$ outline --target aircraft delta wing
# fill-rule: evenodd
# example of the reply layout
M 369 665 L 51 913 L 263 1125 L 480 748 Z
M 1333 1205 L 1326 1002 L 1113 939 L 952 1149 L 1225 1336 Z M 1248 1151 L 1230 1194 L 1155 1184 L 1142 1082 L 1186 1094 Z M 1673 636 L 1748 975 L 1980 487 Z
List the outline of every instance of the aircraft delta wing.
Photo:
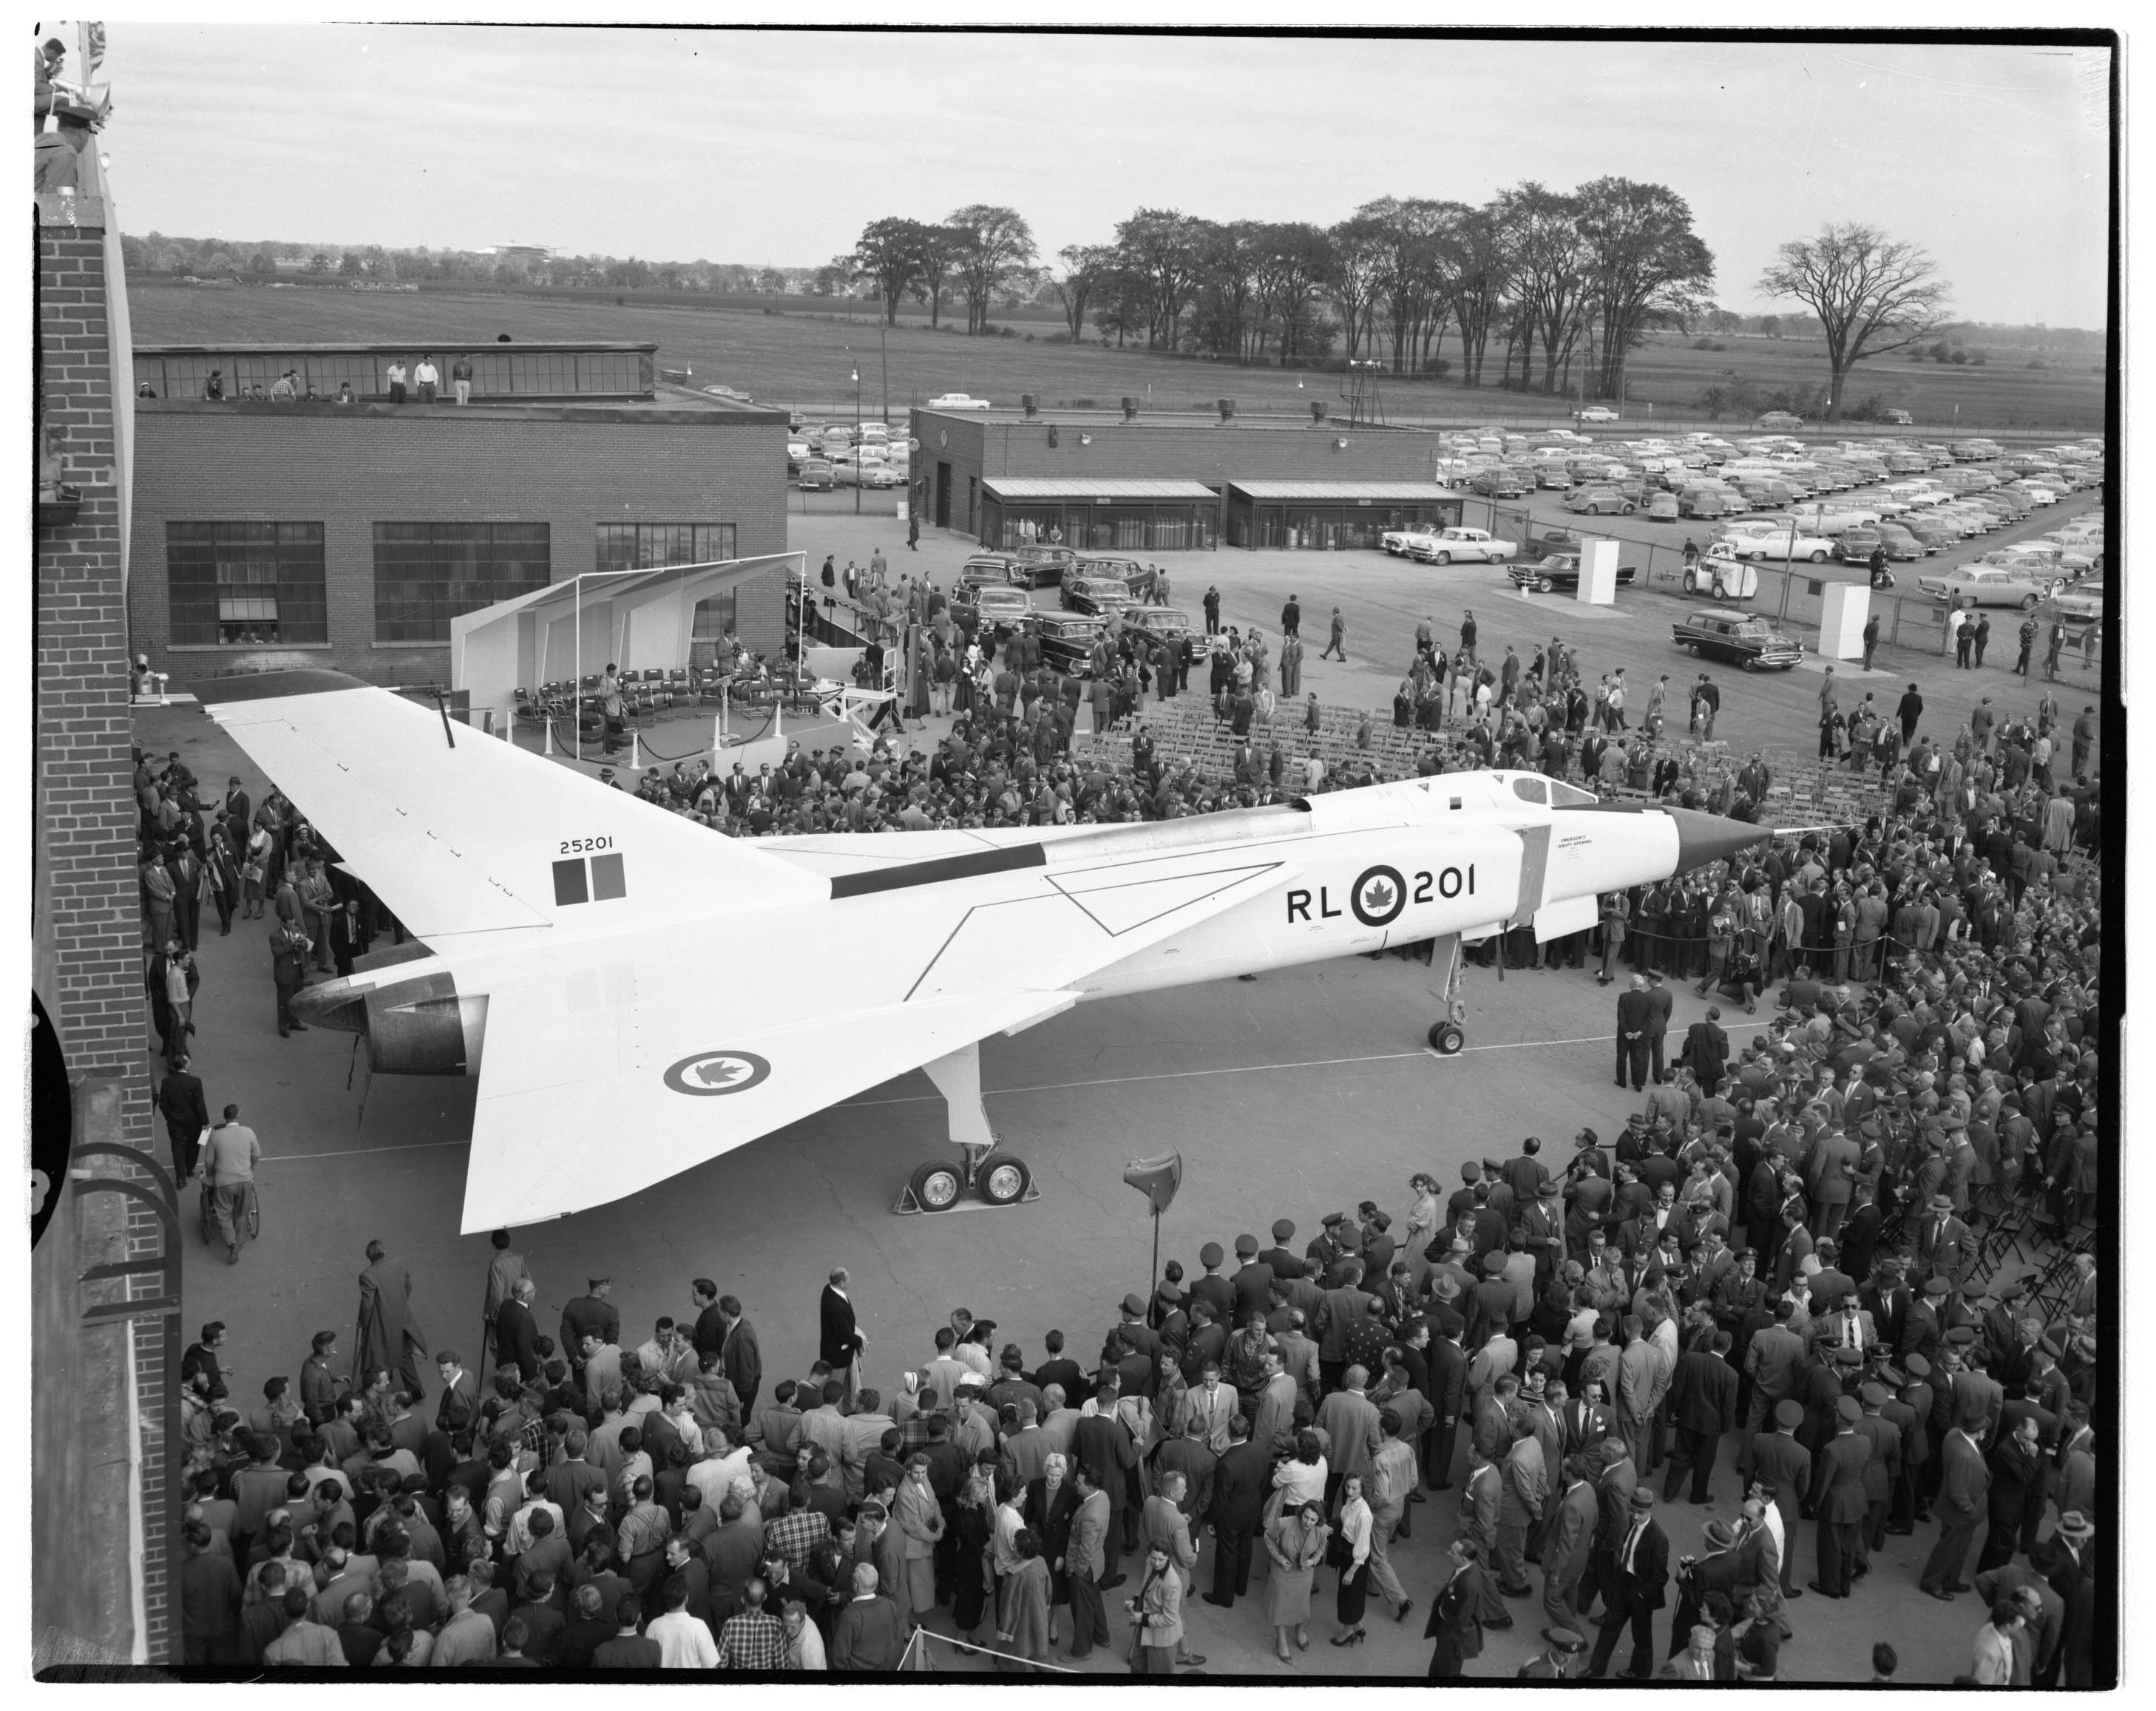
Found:
M 311 1015 L 367 1032 L 376 1068 L 480 1075 L 463 1227 L 468 1231 L 558 1215 L 628 1195 L 918 1066 L 1069 1008 L 1073 983 L 1293 875 L 1278 852 L 1170 848 L 1135 862 L 1057 859 L 1038 840 L 910 862 L 868 876 L 823 877 L 504 742 L 458 727 L 453 748 L 436 712 L 331 672 L 269 674 L 198 687 L 208 709 L 435 956 L 377 964 L 304 994 Z M 437 1056 L 385 1061 L 384 1043 L 410 1039 L 433 1018 L 444 1043 Z

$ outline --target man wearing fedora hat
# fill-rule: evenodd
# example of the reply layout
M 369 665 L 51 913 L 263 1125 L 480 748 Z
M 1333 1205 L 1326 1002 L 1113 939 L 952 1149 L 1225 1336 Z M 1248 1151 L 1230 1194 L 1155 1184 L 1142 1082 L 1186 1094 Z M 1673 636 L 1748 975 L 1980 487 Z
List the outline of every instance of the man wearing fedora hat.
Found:
M 1653 1671 L 1655 1612 L 1666 1604 L 1669 1565 L 1667 1537 L 1654 1515 L 1656 1500 L 1652 1491 L 1640 1487 L 1631 1494 L 1630 1518 L 1604 1578 L 1602 1588 L 1609 1609 L 1584 1678 L 1598 1679 L 1606 1675 L 1619 1641 L 1629 1628 L 1634 1647 L 1625 1672 L 1635 1679 L 1646 1679 Z
M 1461 1343 L 1462 1327 L 1456 1313 L 1441 1318 L 1435 1307 L 1424 1318 L 1431 1335 L 1428 1349 L 1432 1421 L 1424 1436 L 1422 1453 L 1425 1478 L 1431 1490 L 1450 1489 L 1460 1417 L 1466 1406 L 1469 1358 Z M 1457 1284 L 1441 1272 L 1431 1279 L 1435 1306 L 1443 1304 L 1447 1292 L 1456 1297 Z
M 1727 1520 L 1710 1518 L 1702 1524 L 1702 1533 L 1706 1549 L 1704 1555 L 1681 1557 L 1674 1576 L 1679 1595 L 1673 1621 L 1670 1655 L 1674 1657 L 1693 1626 L 1702 1620 L 1709 1597 L 1719 1594 L 1734 1606 L 1740 1603 L 1748 1566 L 1744 1556 L 1738 1551 L 1738 1529 Z

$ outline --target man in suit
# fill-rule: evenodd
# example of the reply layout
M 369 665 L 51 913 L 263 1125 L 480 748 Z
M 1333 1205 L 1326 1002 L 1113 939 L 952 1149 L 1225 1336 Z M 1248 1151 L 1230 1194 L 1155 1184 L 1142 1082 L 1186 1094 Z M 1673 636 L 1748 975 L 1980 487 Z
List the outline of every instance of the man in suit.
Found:
M 1283 1219 L 1276 1221 L 1272 1228 L 1275 1246 L 1258 1255 L 1260 1261 L 1270 1267 L 1274 1278 L 1285 1281 L 1300 1278 L 1305 1274 L 1306 1264 L 1302 1256 L 1293 1252 L 1289 1246 L 1296 1231 L 1292 1220 Z
M 1809 1228 L 1815 1240 L 1835 1235 L 1845 1216 L 1860 1159 L 1860 1148 L 1838 1128 L 1823 1130 L 1815 1140 L 1804 1162 L 1803 1174 L 1810 1213 Z
M 1928 1278 L 1943 1278 L 1957 1287 L 1974 1256 L 1975 1242 L 1968 1225 L 1954 1213 L 1952 1195 L 1943 1191 L 1932 1195 L 1928 1210 L 1917 1224 L 1915 1239 L 1919 1272 Z
M 1482 1565 L 1483 1549 L 1475 1539 L 1465 1536 L 1454 1539 L 1448 1552 L 1451 1565 L 1448 1577 L 1433 1599 L 1424 1636 L 1435 1641 L 1427 1678 L 1434 1682 L 1462 1677 L 1466 1662 L 1481 1654 L 1483 1627 L 1490 1625 L 1483 1614 L 1492 1597 Z M 1512 1620 L 1507 1616 L 1501 1626 L 1509 1626 Z
M 1323 1398 L 1315 1421 L 1331 1442 L 1326 1499 L 1329 1509 L 1342 1481 L 1350 1473 L 1368 1476 L 1372 1462 L 1383 1442 L 1378 1411 L 1365 1394 L 1369 1374 L 1359 1364 L 1345 1369 L 1343 1388 Z
M 494 1327 L 496 1365 L 514 1362 L 524 1380 L 541 1378 L 544 1363 L 536 1348 L 540 1334 L 531 1306 L 536 1294 L 536 1282 L 526 1276 L 517 1280 L 508 1298 L 499 1306 Z
M 1812 1474 L 1812 1457 L 1794 1436 L 1805 1418 L 1803 1406 L 1792 1398 L 1775 1403 L 1773 1412 L 1774 1431 L 1756 1435 L 1740 1459 L 1740 1472 L 1748 1487 L 1758 1483 L 1774 1487 L 1774 1501 L 1783 1521 L 1784 1546 L 1781 1567 L 1781 1588 L 1785 1600 L 1803 1595 L 1794 1582 L 1794 1559 L 1800 1503 Z
M 495 1323 L 502 1303 L 511 1298 L 516 1282 L 530 1275 L 524 1256 L 513 1250 L 511 1234 L 506 1228 L 495 1231 L 490 1239 L 494 1252 L 489 1263 L 483 1311 L 483 1338 L 480 1361 L 484 1367 L 495 1333 Z M 527 1369 L 526 1378 L 537 1375 Z
M 860 1376 L 859 1361 L 865 1345 L 865 1338 L 858 1331 L 855 1311 L 847 1291 L 850 1274 L 844 1267 L 832 1269 L 819 1301 L 819 1359 L 829 1364 L 834 1374 L 839 1376 L 844 1387 L 844 1407 L 851 1410 Z
M 1206 1518 L 1214 1530 L 1216 1543 L 1214 1582 L 1206 1601 L 1226 1609 L 1248 1590 L 1254 1541 L 1270 1485 L 1271 1466 L 1269 1448 L 1251 1440 L 1248 1420 L 1238 1412 L 1229 1421 L 1229 1444 L 1214 1468 L 1211 1503 Z
M 1132 1500 L 1132 1489 L 1138 1461 L 1131 1432 L 1117 1415 L 1120 1391 L 1112 1376 L 1103 1380 L 1096 1392 L 1095 1411 L 1079 1419 L 1074 1439 L 1075 1460 L 1092 1467 L 1115 1512 L 1122 1513 L 1122 1549 L 1135 1549 L 1139 1504 Z M 1122 1583 L 1123 1578 L 1118 1570 L 1118 1532 L 1111 1527 L 1102 1544 L 1104 1558 L 1100 1582 L 1103 1591 Z
M 1817 1518 L 1818 1577 L 1809 1583 L 1810 1589 L 1829 1597 L 1843 1598 L 1851 1595 L 1858 1550 L 1857 1536 L 1867 1509 L 1862 1470 L 1871 1452 L 1871 1441 L 1856 1434 L 1863 1410 L 1856 1399 L 1844 1395 L 1836 1402 L 1836 1434 L 1821 1447 L 1808 1496 Z
M 1645 975 L 1633 974 L 1628 989 L 1620 995 L 1616 1008 L 1616 1086 L 1625 1087 L 1628 1076 L 1634 1092 L 1644 1091 L 1649 1073 L 1652 1017 Z
M 1368 1318 L 1368 1294 L 1358 1287 L 1363 1272 L 1359 1260 L 1342 1260 L 1336 1274 L 1338 1282 L 1323 1290 L 1313 1327 L 1318 1336 L 1321 1387 L 1328 1392 L 1339 1388 L 1347 1369 L 1348 1332 Z
M 1702 1093 L 1712 1093 L 1719 1085 L 1727 1066 L 1729 1048 L 1728 1036 L 1720 1025 L 1721 1014 L 1718 1006 L 1710 1006 L 1704 1019 L 1691 1025 L 1687 1030 L 1681 1061 L 1692 1071 Z
M 1623 1324 L 1626 1341 L 1620 1359 L 1615 1419 L 1616 1431 L 1624 1438 L 1635 1467 L 1645 1472 L 1650 1466 L 1650 1449 L 1656 1413 L 1663 1386 L 1660 1367 L 1661 1359 L 1636 1314 L 1626 1314 Z
M 409 1303 L 413 1282 L 408 1266 L 388 1258 L 380 1241 L 371 1241 L 365 1250 L 369 1266 L 358 1277 L 359 1304 L 354 1345 L 356 1372 L 382 1368 L 395 1375 L 406 1390 L 418 1397 L 424 1395 L 418 1363 L 426 1358 L 426 1339 L 411 1315 Z
M 1606 1676 L 1619 1641 L 1629 1627 L 1634 1647 L 1625 1672 L 1635 1679 L 1648 1679 L 1655 1667 L 1654 1615 L 1666 1603 L 1668 1575 L 1668 1542 L 1663 1529 L 1654 1516 L 1655 1498 L 1652 1491 L 1638 1487 L 1630 1498 L 1630 1516 L 1603 1584 L 1609 1610 L 1584 1678 L 1598 1679 Z
M 1548 1640 L 1554 1632 L 1585 1627 L 1585 1619 L 1578 1609 L 1578 1589 L 1588 1567 L 1598 1517 L 1597 1493 L 1589 1477 L 1589 1462 L 1584 1456 L 1567 1457 L 1561 1465 L 1562 1491 L 1556 1502 L 1543 1544 L 1544 1637 Z
M 1708 1493 L 1721 1437 L 1735 1430 L 1735 1400 L 1740 1377 L 1727 1359 L 1732 1340 L 1727 1331 L 1695 1332 L 1692 1344 L 1678 1360 L 1671 1381 L 1670 1400 L 1676 1434 L 1661 1495 L 1664 1502 L 1675 1502 L 1686 1469 L 1691 1470 L 1691 1502 L 1703 1508 L 1710 1503 Z
M 1065 1559 L 1070 1587 L 1073 1628 L 1072 1658 L 1087 1657 L 1096 1646 L 1109 1644 L 1110 1635 L 1101 1596 L 1107 1554 L 1115 1530 L 1110 1498 L 1101 1486 L 1101 1470 L 1080 1461 L 1071 1470 L 1071 1477 L 1081 1500 L 1072 1515 Z
M 1970 1588 L 1962 1579 L 1969 1549 L 1987 1518 L 1990 1475 L 1977 1435 L 1984 1426 L 1981 1412 L 1964 1412 L 1940 1445 L 1941 1481 L 1938 1498 L 1940 1534 L 1920 1575 L 1920 1588 L 1942 1601 L 1950 1601 L 1957 1593 Z
M 1474 1544 L 1480 1562 L 1489 1565 L 1478 1580 L 1476 1588 L 1481 1601 L 1476 1617 L 1481 1627 L 1509 1628 L 1512 1623 L 1496 1581 L 1496 1544 L 1504 1502 L 1502 1470 L 1496 1459 L 1478 1443 L 1470 1445 L 1469 1469 L 1459 1508 L 1460 1540 Z
M 1433 1331 L 1428 1350 L 1433 1422 L 1425 1435 L 1423 1450 L 1424 1474 L 1430 1490 L 1450 1488 L 1458 1426 L 1466 1405 L 1469 1359 L 1457 1331 L 1440 1336 Z
M 1666 1036 L 1673 1013 L 1674 999 L 1660 971 L 1650 971 L 1647 975 L 1647 1035 L 1652 1079 L 1657 1085 L 1667 1082 L 1670 1075 L 1666 1060 Z
M 171 1069 L 158 1087 L 157 1107 L 166 1122 L 172 1153 L 176 1186 L 185 1187 L 193 1174 L 200 1151 L 200 1137 L 212 1125 L 202 1080 L 191 1071 L 189 1056 L 183 1051 L 175 1054 Z
M 1775 1323 L 1754 1331 L 1746 1354 L 1744 1370 L 1752 1381 L 1752 1396 L 1744 1430 L 1756 1432 L 1780 1402 L 1793 1396 L 1796 1387 L 1798 1369 L 1805 1352 L 1803 1338 L 1789 1328 L 1794 1305 L 1785 1297 L 1774 1303 Z
M 1592 1452 L 1598 1508 L 1594 1534 L 1590 1546 L 1587 1573 L 1574 1601 L 1583 1617 L 1591 1611 L 1598 1596 L 1603 1595 L 1630 1522 L 1631 1497 L 1637 1486 L 1637 1473 L 1621 1439 L 1609 1436 Z
M 1503 1462 L 1497 1538 L 1500 1589 L 1508 1596 L 1524 1595 L 1532 1590 L 1526 1577 L 1526 1552 L 1529 1536 L 1540 1522 L 1549 1493 L 1548 1474 L 1532 1422 L 1522 1414 L 1512 1421 L 1512 1443 Z

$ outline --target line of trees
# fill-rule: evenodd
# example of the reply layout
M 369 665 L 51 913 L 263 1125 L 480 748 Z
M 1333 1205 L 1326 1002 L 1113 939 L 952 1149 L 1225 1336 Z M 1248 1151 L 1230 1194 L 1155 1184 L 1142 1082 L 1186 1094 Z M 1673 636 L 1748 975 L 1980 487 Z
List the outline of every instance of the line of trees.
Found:
M 1306 222 L 1213 221 L 1171 208 L 1141 208 L 1116 227 L 1112 242 L 1065 247 L 1058 269 L 1040 267 L 1027 224 L 1014 209 L 971 206 L 937 224 L 893 218 L 871 222 L 852 253 L 833 265 L 872 287 L 892 321 L 907 297 L 927 305 L 937 323 L 947 282 L 965 297 L 970 331 L 984 331 L 993 304 L 1055 298 L 1074 342 L 1094 331 L 1105 342 L 1253 362 L 1373 362 L 1401 374 L 1450 370 L 1439 351 L 1449 332 L 1460 342 L 1462 380 L 1480 386 L 1492 343 L 1502 346 L 1497 383 L 1614 397 L 1620 387 L 1626 354 L 1655 329 L 1686 326 L 1706 310 L 1715 265 L 1684 200 L 1666 187 L 1608 177 L 1563 193 L 1530 181 L 1481 206 L 1420 198 L 1382 197 L 1328 228 Z

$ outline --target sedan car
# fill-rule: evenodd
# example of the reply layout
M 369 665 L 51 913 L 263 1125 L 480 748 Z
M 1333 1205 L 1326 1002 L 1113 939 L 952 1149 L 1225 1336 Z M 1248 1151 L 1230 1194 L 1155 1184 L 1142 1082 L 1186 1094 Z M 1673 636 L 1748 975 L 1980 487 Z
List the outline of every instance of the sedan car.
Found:
M 1807 560 L 1815 563 L 1825 563 L 1834 553 L 1836 542 L 1830 537 L 1786 528 L 1732 534 L 1726 542 L 1733 555 L 1742 559 Z
M 1763 432 L 1794 433 L 1804 426 L 1802 418 L 1784 411 L 1768 411 L 1755 419 L 1755 429 Z
M 1012 560 L 1008 555 L 998 553 L 975 553 L 966 560 L 958 573 L 957 585 L 961 590 L 975 590 L 985 587 L 1007 587 L 1017 585 Z
M 1031 545 L 1019 547 L 1013 556 L 1014 563 L 1032 587 L 1058 586 L 1065 574 L 1075 568 L 1077 555 L 1074 548 L 1059 545 Z
M 1941 575 L 1919 577 L 1917 583 L 1919 591 L 1943 604 L 1956 606 L 2016 607 L 2030 611 L 2064 584 L 2063 576 L 2042 568 L 2016 568 L 1973 565 L 1962 567 Z
M 1424 524 L 1382 532 L 1380 538 L 1381 547 L 1388 555 L 1396 557 L 1413 557 L 1413 545 L 1419 540 L 1427 540 L 1436 532 L 1434 525 Z
M 1573 486 L 1572 479 L 1563 462 L 1537 460 L 1535 465 L 1535 473 L 1537 488 L 1544 491 L 1569 491 Z
M 1671 522 L 1679 520 L 1679 506 L 1676 494 L 1665 491 L 1655 494 L 1649 501 L 1645 515 L 1649 521 Z
M 983 626 L 1014 630 L 1035 614 L 1031 594 L 1026 588 L 1007 586 L 983 586 L 977 593 L 975 603 Z
M 1518 548 L 1511 542 L 1497 538 L 1486 530 L 1455 527 L 1441 529 L 1433 535 L 1419 537 L 1411 545 L 1409 555 L 1419 562 L 1445 565 L 1458 562 L 1503 563 L 1517 557 Z
M 1124 613 L 1124 622 L 1151 635 L 1178 638 L 1197 634 L 1199 627 L 1186 611 L 1173 607 L 1143 606 L 1129 609 Z
M 1507 468 L 1484 470 L 1474 476 L 1469 485 L 1471 491 L 1481 495 L 1507 499 L 1515 499 L 1527 496 L 1532 484 L 1517 473 Z
M 1620 420 L 1618 411 L 1605 406 L 1596 405 L 1585 408 L 1575 413 L 1575 419 L 1581 423 L 1608 423 Z
M 2100 621 L 2102 617 L 2106 582 L 2100 577 L 2082 582 L 2061 592 L 2055 599 L 2054 606 L 2061 620 L 2070 624 L 2080 625 Z
M 1149 599 L 1156 585 L 1158 573 L 1155 568 L 1127 557 L 1094 554 L 1081 554 L 1074 568 L 1074 575 L 1081 578 L 1114 578 L 1123 583 L 1132 602 Z
M 836 484 L 834 466 L 828 460 L 812 458 L 800 463 L 797 486 L 800 491 L 833 491 Z
M 1106 628 L 1105 619 L 1065 613 L 1040 615 L 1035 621 L 1034 629 L 1040 640 L 1044 662 L 1065 675 L 1078 676 L 1090 676 L 1091 649 Z
M 1788 670 L 1801 662 L 1804 650 L 1799 643 L 1774 631 L 1764 617 L 1729 609 L 1709 609 L 1691 614 L 1672 626 L 1673 641 L 1697 657 L 1722 659 L 1748 671 L 1767 666 Z
M 1073 577 L 1066 578 L 1061 585 L 1061 606 L 1069 612 L 1105 618 L 1130 604 L 1132 598 L 1127 585 L 1118 577 Z
M 1569 557 L 1553 556 L 1508 568 L 1507 574 L 1519 588 L 1541 593 L 1574 593 L 1578 588 L 1580 573 L 1580 559 L 1576 554 Z M 1636 564 L 1620 563 L 1615 575 L 1619 587 L 1631 586 L 1638 575 Z
M 1632 515 L 1638 510 L 1635 501 L 1614 488 L 1607 486 L 1592 486 L 1577 489 L 1568 494 L 1563 502 L 1566 509 L 1574 512 L 1599 515 L 1618 514 Z

